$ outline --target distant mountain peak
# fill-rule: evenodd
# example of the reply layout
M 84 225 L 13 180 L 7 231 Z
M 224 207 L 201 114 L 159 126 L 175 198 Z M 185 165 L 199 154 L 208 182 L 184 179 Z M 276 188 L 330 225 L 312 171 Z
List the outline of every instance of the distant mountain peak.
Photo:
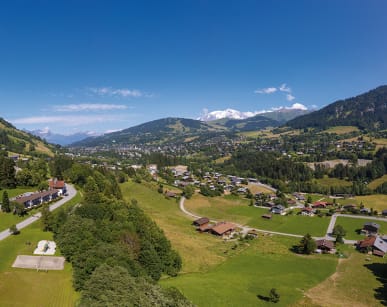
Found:
M 217 110 L 209 112 L 207 109 L 204 109 L 202 115 L 197 119 L 203 121 L 211 121 L 225 118 L 232 119 L 246 119 L 257 115 L 261 115 L 265 116 L 266 113 L 280 112 L 295 111 L 301 111 L 305 112 L 309 109 L 304 105 L 300 103 L 295 103 L 289 107 L 274 107 L 269 110 L 253 111 L 249 111 L 245 112 L 229 108 L 222 110 Z

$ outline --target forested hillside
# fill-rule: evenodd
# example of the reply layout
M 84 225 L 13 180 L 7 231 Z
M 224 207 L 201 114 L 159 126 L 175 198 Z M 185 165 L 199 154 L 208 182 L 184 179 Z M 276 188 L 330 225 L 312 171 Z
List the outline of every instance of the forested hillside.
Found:
M 334 126 L 355 126 L 361 129 L 374 130 L 380 130 L 387 129 L 387 85 L 377 88 L 361 95 L 343 100 L 337 101 L 319 110 L 306 115 L 301 116 L 289 121 L 286 125 L 297 129 L 311 127 L 323 129 Z
M 0 117 L 0 145 L 2 149 L 13 153 L 22 154 L 33 156 L 53 156 L 53 146 L 47 143 L 41 139 L 26 132 L 19 130 L 5 120 Z

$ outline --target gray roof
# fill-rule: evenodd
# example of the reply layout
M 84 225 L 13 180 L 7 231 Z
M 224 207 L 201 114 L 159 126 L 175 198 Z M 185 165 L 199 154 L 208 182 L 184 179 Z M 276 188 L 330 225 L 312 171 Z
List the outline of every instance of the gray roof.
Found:
M 383 240 L 378 236 L 377 236 L 375 241 L 374 243 L 374 247 L 385 253 L 387 253 L 387 242 Z
M 380 228 L 380 225 L 374 222 L 368 222 L 363 225 L 365 226 L 370 226 L 374 227 L 378 229 Z

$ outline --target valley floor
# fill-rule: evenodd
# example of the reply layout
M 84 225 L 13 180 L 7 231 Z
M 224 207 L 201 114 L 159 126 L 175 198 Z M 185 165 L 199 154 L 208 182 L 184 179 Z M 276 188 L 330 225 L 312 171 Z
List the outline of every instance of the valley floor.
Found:
M 157 186 L 152 184 L 142 185 L 130 182 L 122 185 L 123 194 L 129 200 L 133 198 L 137 199 L 141 208 L 154 219 L 163 230 L 183 259 L 183 269 L 177 278 L 166 278 L 161 281 L 161 285 L 177 287 L 194 303 L 200 306 L 247 306 L 270 305 L 266 300 L 271 288 L 276 288 L 281 297 L 278 306 L 342 306 L 346 304 L 356 306 L 380 306 L 382 298 L 380 293 L 384 286 L 386 260 L 358 253 L 350 246 L 342 246 L 342 252 L 350 258 L 338 261 L 335 255 L 320 255 L 304 256 L 293 253 L 291 249 L 300 239 L 275 236 L 261 236 L 257 239 L 243 243 L 238 241 L 227 242 L 208 234 L 198 234 L 191 225 L 191 221 L 179 209 L 176 199 L 167 199 L 162 195 L 157 193 Z M 248 204 L 234 202 L 238 208 L 236 213 L 231 208 L 233 202 L 230 198 L 226 204 L 226 213 L 238 215 L 240 209 Z M 290 228 L 294 230 L 298 226 L 291 224 Z M 322 225 L 316 227 L 316 232 L 320 229 Z M 311 220 L 320 221 L 316 218 Z

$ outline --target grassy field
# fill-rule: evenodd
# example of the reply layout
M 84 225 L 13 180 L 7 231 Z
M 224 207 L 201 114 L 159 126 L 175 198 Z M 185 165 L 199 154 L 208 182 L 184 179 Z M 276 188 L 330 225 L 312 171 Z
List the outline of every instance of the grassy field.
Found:
M 368 187 L 373 190 L 375 189 L 382 184 L 387 181 L 387 175 L 385 175 L 379 178 L 374 180 L 368 184 Z
M 260 193 L 269 194 L 273 194 L 273 191 L 262 186 L 257 185 L 249 183 L 248 186 L 249 189 L 252 194 Z
M 18 254 L 31 255 L 39 240 L 52 240 L 52 233 L 41 231 L 39 223 L 35 223 L 21 231 L 20 235 L 10 237 L 0 242 L 0 253 L 1 257 L 0 266 L 0 306 L 15 307 L 33 306 L 40 307 L 51 306 L 66 307 L 75 306 L 80 294 L 75 292 L 72 287 L 72 269 L 70 264 L 66 263 L 64 271 L 35 272 L 35 270 L 19 269 L 10 267 Z M 30 246 L 25 242 L 31 242 Z
M 209 272 L 188 274 L 181 275 L 176 278 L 165 279 L 160 283 L 165 286 L 173 286 L 179 289 L 195 304 L 199 306 L 262 306 L 273 305 L 265 300 L 271 288 L 276 288 L 281 297 L 277 306 L 287 306 L 301 299 L 305 290 L 318 284 L 332 274 L 335 270 L 337 259 L 333 256 L 322 255 L 306 257 L 294 254 L 289 251 L 289 246 L 298 243 L 294 239 L 275 237 L 262 237 L 251 242 L 249 248 L 239 255 L 218 266 Z
M 238 200 L 231 200 L 225 197 L 207 198 L 200 195 L 196 195 L 191 199 L 186 201 L 185 205 L 188 210 L 203 216 L 207 216 L 214 219 L 231 221 L 261 229 L 296 234 L 302 235 L 309 233 L 314 236 L 324 236 L 329 223 L 329 218 L 312 217 L 293 215 L 286 216 L 274 215 L 271 220 L 263 219 L 261 216 L 266 213 L 268 213 L 268 209 L 258 208 L 252 206 L 248 206 L 248 201 L 240 199 Z
M 381 226 L 380 231 L 381 234 L 387 234 L 387 220 L 386 218 L 386 222 L 362 219 L 350 218 L 342 217 L 338 217 L 336 221 L 336 225 L 341 225 L 346 230 L 346 234 L 345 238 L 351 240 L 356 240 L 363 239 L 366 237 L 365 236 L 357 233 L 357 230 L 362 229 L 365 222 L 374 222 L 380 225 Z
M 15 197 L 24 193 L 29 192 L 33 192 L 37 190 L 37 188 L 30 187 L 26 187 L 24 188 L 18 188 L 12 189 L 0 190 L 0 200 L 2 200 L 3 195 L 4 191 L 7 191 L 9 198 Z
M 331 127 L 321 132 L 324 133 L 332 133 L 339 134 L 344 134 L 356 131 L 360 131 L 359 130 L 357 127 L 353 126 L 338 126 L 334 127 Z
M 199 235 L 191 224 L 191 220 L 179 210 L 177 201 L 174 199 L 167 199 L 162 195 L 157 192 L 157 185 L 151 188 L 131 182 L 120 185 L 125 199 L 130 200 L 134 198 L 138 200 L 139 205 L 163 230 L 171 242 L 173 247 L 183 256 L 183 273 L 204 271 L 226 260 L 228 256 L 224 254 L 225 245 L 224 247 L 217 238 L 211 236 Z
M 315 180 L 317 184 L 324 186 L 336 186 L 343 187 L 352 186 L 352 182 L 347 181 L 336 178 L 330 178 L 326 176 L 326 177 L 319 179 L 317 179 Z
M 275 287 L 281 296 L 278 306 L 376 306 L 380 303 L 374 298 L 375 290 L 382 286 L 370 269 L 365 267 L 365 255 L 357 252 L 348 246 L 341 247 L 353 253 L 349 261 L 345 260 L 339 264 L 339 273 L 334 273 L 338 259 L 330 255 L 301 256 L 290 252 L 290 247 L 298 243 L 299 239 L 277 236 L 262 236 L 248 243 L 239 243 L 236 249 L 232 248 L 236 242 L 226 242 L 207 234 L 199 234 L 194 231 L 189 219 L 181 213 L 175 200 L 168 200 L 156 192 L 157 187 L 150 188 L 134 183 L 126 183 L 121 186 L 126 199 L 136 198 L 141 208 L 155 220 L 164 231 L 175 249 L 178 250 L 183 259 L 183 272 L 176 278 L 164 278 L 160 283 L 164 286 L 174 286 L 181 290 L 189 299 L 199 306 L 265 306 L 274 305 L 259 298 L 267 296 L 271 288 Z M 222 204 L 227 207 L 231 200 L 245 207 L 248 201 L 230 197 Z M 368 262 L 371 266 L 386 260 L 372 257 L 372 261 Z M 304 220 L 297 219 L 298 224 L 309 219 L 305 216 Z M 309 218 L 316 221 L 320 218 Z
M 318 306 L 341 307 L 351 307 L 355 306 L 359 307 L 380 306 L 386 305 L 375 297 L 384 296 L 385 301 L 387 299 L 383 281 L 387 279 L 387 266 L 386 259 L 374 256 L 369 256 L 352 250 L 348 259 L 340 259 L 336 272 L 322 283 L 305 292 L 306 297 L 293 306 Z
M 341 205 L 349 204 L 353 204 L 360 205 L 361 203 L 367 208 L 374 208 L 372 209 L 377 210 L 380 212 L 387 209 L 387 195 L 379 194 L 371 194 L 373 195 L 360 196 L 356 196 L 352 198 L 340 198 L 336 199 L 336 202 Z M 320 196 L 321 199 L 328 202 L 333 202 L 333 198 L 323 198 L 323 196 Z

